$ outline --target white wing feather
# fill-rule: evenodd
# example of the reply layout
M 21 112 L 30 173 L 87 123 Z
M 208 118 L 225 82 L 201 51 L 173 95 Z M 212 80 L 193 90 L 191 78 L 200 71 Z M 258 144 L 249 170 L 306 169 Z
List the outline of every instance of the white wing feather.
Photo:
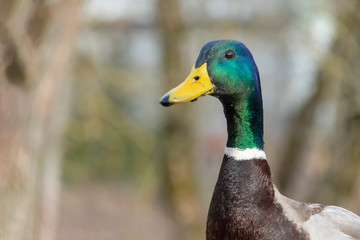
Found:
M 360 240 L 360 216 L 357 215 L 343 208 L 335 206 L 325 206 L 318 204 L 313 204 L 301 203 L 286 197 L 279 192 L 274 184 L 275 197 L 276 201 L 282 206 L 285 215 L 300 228 L 306 231 L 310 236 L 311 240 Z
M 312 240 L 324 239 L 333 240 L 351 240 L 360 239 L 360 217 L 357 215 L 347 210 L 340 207 L 334 206 L 326 206 L 323 211 L 317 214 L 312 215 L 307 221 L 301 224 L 305 231 L 309 232 L 310 236 Z

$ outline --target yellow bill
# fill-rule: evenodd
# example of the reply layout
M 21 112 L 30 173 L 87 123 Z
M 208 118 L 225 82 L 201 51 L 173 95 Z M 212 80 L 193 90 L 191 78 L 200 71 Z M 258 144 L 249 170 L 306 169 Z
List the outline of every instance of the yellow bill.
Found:
M 187 102 L 196 100 L 198 97 L 207 95 L 213 93 L 214 89 L 214 86 L 210 80 L 207 70 L 207 63 L 204 63 L 203 65 L 195 69 L 195 64 L 193 67 L 190 74 L 182 84 L 171 90 L 167 93 L 161 98 L 160 103 L 164 106 L 169 106 L 175 103 Z

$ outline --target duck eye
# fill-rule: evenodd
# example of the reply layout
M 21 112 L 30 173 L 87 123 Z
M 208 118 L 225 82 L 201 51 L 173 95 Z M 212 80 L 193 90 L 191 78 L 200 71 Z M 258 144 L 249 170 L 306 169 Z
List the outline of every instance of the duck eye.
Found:
M 230 60 L 234 59 L 235 55 L 235 53 L 231 50 L 229 50 L 225 52 L 225 58 L 229 60 Z

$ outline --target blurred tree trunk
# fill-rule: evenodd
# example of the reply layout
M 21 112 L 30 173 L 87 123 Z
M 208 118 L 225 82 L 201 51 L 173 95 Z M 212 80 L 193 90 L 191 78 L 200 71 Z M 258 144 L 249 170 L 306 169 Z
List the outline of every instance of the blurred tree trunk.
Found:
M 360 199 L 360 101 L 359 93 L 360 89 L 360 27 L 360 2 L 356 0 L 349 0 L 339 3 L 335 3 L 337 22 L 337 34 L 331 51 L 325 58 L 317 78 L 317 88 L 312 97 L 305 103 L 295 119 L 288 137 L 289 141 L 285 153 L 280 177 L 281 187 L 286 189 L 289 194 L 299 198 L 305 196 L 304 200 L 311 200 L 343 205 L 354 211 L 360 211 L 359 203 Z
M 193 130 L 189 120 L 191 113 L 189 106 L 180 104 L 165 110 L 163 134 L 162 135 L 160 157 L 163 170 L 162 190 L 169 204 L 170 210 L 173 214 L 176 224 L 179 228 L 179 234 L 173 239 L 199 239 L 204 238 L 205 222 L 200 221 L 201 217 L 200 210 L 193 169 L 194 164 L 192 159 L 193 141 Z M 158 0 L 158 22 L 161 32 L 163 51 L 164 86 L 163 91 L 164 93 L 180 84 L 184 79 L 190 69 L 184 69 L 181 59 L 181 50 L 183 38 L 185 28 L 179 12 L 179 1 Z
M 59 178 L 61 153 L 62 152 L 61 141 L 65 123 L 68 114 L 69 96 L 69 82 L 66 78 L 66 72 L 76 31 L 78 27 L 78 20 L 77 16 L 81 5 L 81 0 L 48 1 L 9 0 L 1 2 L 0 9 L 0 165 L 0 239 L 13 240 L 49 240 L 53 239 L 56 223 L 57 204 L 60 182 Z

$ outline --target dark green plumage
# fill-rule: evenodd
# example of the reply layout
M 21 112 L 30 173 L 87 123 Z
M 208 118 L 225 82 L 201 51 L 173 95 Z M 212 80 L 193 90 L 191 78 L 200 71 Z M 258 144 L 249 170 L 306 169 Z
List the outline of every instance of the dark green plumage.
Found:
M 202 49 L 196 62 L 194 67 L 198 67 L 206 62 L 209 76 L 215 87 L 213 95 L 219 98 L 224 107 L 224 111 L 227 121 L 228 131 L 228 135 L 227 147 L 235 147 L 240 149 L 255 148 L 263 149 L 264 145 L 263 136 L 263 113 L 260 80 L 258 70 L 251 53 L 244 44 L 231 40 L 221 40 L 207 43 Z M 233 51 L 235 57 L 229 60 L 225 56 L 226 51 Z

